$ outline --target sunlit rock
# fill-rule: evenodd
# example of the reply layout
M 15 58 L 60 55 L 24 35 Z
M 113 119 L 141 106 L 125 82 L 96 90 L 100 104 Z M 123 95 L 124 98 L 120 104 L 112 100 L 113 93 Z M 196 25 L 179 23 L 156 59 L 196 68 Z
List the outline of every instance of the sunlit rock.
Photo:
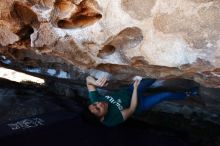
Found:
M 0 43 L 2 46 L 6 46 L 14 43 L 19 40 L 19 37 L 8 29 L 7 27 L 0 27 Z
M 70 28 L 74 28 L 85 27 L 93 24 L 97 21 L 102 18 L 102 15 L 98 12 L 96 7 L 97 5 L 96 1 L 92 0 L 84 0 L 79 3 L 66 0 L 58 0 L 55 4 L 54 14 L 52 15 L 58 15 L 60 18 L 61 16 L 60 20 L 57 20 L 57 23 L 58 27 L 62 28 L 66 28 L 66 29 Z M 62 18 L 63 16 L 64 18 L 63 20 Z M 71 16 L 68 16 L 69 15 Z
M 24 4 L 20 2 L 17 2 L 17 0 L 14 4 L 14 10 L 17 15 L 20 19 L 25 25 L 30 25 L 34 26 L 34 24 L 37 28 L 36 24 L 37 25 L 39 24 L 37 15 L 31 8 L 31 7 L 26 4 Z
M 38 74 L 48 75 L 56 77 L 59 77 L 58 72 L 62 70 L 67 73 L 66 77 L 71 80 L 84 80 L 85 76 L 97 72 L 96 76 L 100 75 L 100 72 L 105 72 L 114 81 L 128 82 L 136 75 L 154 78 L 167 78 L 178 77 L 193 80 L 205 86 L 219 88 L 220 76 L 219 70 L 220 64 L 220 2 L 216 0 L 116 0 L 41 0 L 22 0 L 18 1 L 10 0 L 2 0 L 0 7 L 0 24 L 1 30 L 0 53 L 7 58 L 2 60 L 2 64 L 6 60 L 10 60 L 14 68 L 29 71 L 25 68 L 39 68 Z M 50 69 L 50 73 L 46 72 Z M 51 73 L 52 69 L 55 73 Z

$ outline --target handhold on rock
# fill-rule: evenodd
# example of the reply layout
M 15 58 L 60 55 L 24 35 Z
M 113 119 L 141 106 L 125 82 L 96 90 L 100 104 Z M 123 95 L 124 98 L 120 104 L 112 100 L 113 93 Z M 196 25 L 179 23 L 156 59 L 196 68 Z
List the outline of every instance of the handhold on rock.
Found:
M 136 81 L 136 80 L 140 81 L 144 78 L 140 76 L 136 76 L 131 80 Z

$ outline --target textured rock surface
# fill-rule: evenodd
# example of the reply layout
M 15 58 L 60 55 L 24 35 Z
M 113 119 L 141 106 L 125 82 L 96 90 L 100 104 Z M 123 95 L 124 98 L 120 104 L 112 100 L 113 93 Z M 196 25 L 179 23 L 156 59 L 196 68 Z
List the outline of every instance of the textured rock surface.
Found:
M 220 14 L 220 2 L 216 0 L 119 0 L 50 0 L 2 0 L 0 6 L 0 60 L 2 65 L 28 73 L 47 78 L 50 76 L 63 79 L 68 83 L 75 83 L 80 84 L 78 88 L 82 88 L 85 82 L 85 77 L 89 74 L 97 78 L 101 76 L 108 76 L 112 81 L 108 88 L 116 88 L 124 84 L 128 84 L 135 75 L 160 79 L 175 78 L 181 78 L 193 80 L 199 83 L 203 86 L 218 88 L 220 87 Z M 218 94 L 209 97 L 210 93 L 216 92 L 211 90 L 200 90 L 206 94 L 202 99 L 205 103 L 205 109 L 219 112 Z
M 85 78 L 89 74 L 93 76 L 98 77 L 107 75 L 112 81 L 108 88 L 121 86 L 122 84 L 126 84 L 136 75 L 147 77 L 162 79 L 173 78 L 181 78 L 193 80 L 205 87 L 200 87 L 201 97 L 197 102 L 187 101 L 183 104 L 175 103 L 164 103 L 158 106 L 155 110 L 166 114 L 165 115 L 179 114 L 183 116 L 188 120 L 192 122 L 198 117 L 219 125 L 219 106 L 220 102 L 219 93 L 219 89 L 212 89 L 209 87 L 220 88 L 220 0 L 17 0 L 1 0 L 0 7 L 0 59 L 1 65 L 28 73 L 46 78 L 47 85 L 58 94 L 72 96 L 77 91 L 80 96 L 86 97 Z M 143 119 L 150 123 L 156 122 L 145 116 Z M 60 78 L 53 81 L 49 76 Z M 188 83 L 183 85 L 185 88 L 192 84 Z M 176 80 L 173 87 L 177 86 Z
M 2 0 L 0 7 L 0 40 L 2 59 L 3 64 L 8 59 L 13 65 L 24 71 L 34 72 L 42 74 L 46 73 L 54 76 L 72 79 L 82 79 L 80 74 L 91 74 L 96 76 L 107 74 L 113 80 L 119 80 L 128 81 L 135 75 L 139 75 L 147 77 L 160 78 L 180 77 L 193 80 L 205 86 L 220 88 L 220 75 L 219 71 L 220 63 L 220 4 L 218 0 L 135 0 L 54 0 L 50 1 L 46 0 Z M 59 76 L 59 72 L 63 72 L 63 74 Z M 32 69 L 27 70 L 27 66 Z

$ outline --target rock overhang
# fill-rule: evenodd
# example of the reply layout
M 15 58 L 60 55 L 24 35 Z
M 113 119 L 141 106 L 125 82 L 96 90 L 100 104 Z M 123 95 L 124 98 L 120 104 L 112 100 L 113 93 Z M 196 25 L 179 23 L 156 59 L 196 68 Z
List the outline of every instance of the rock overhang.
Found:
M 173 0 L 165 1 L 161 0 L 153 1 L 117 1 L 109 0 L 104 2 L 101 0 L 83 0 L 79 1 L 73 0 L 39 1 L 35 0 L 11 1 L 4 0 L 2 3 L 1 12 L 1 47 L 0 51 L 3 57 L 2 62 L 9 65 L 16 64 L 19 69 L 29 71 L 24 68 L 39 68 L 38 74 L 42 74 L 47 70 L 56 70 L 56 72 L 66 72 L 66 79 L 73 79 L 76 74 L 85 74 L 80 76 L 80 79 L 89 74 L 97 76 L 103 72 L 108 74 L 114 80 L 122 80 L 127 81 L 136 75 L 154 78 L 164 78 L 179 77 L 193 80 L 205 86 L 219 88 L 220 86 L 219 60 L 220 38 L 219 34 L 220 4 L 217 0 L 201 1 L 171 1 Z M 55 73 L 51 73 L 52 76 L 61 77 Z M 10 64 L 7 60 L 11 60 Z M 21 36 L 21 31 L 24 32 Z

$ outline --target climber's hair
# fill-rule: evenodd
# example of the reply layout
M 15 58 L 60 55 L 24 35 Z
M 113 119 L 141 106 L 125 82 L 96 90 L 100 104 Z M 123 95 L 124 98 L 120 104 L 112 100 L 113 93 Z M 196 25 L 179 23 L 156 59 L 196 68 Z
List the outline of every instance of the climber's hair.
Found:
M 88 106 L 91 104 L 88 100 L 85 104 L 84 102 L 83 109 L 83 110 L 81 114 L 82 119 L 86 122 L 93 125 L 97 126 L 101 126 L 102 125 L 99 118 L 93 114 L 92 114 L 88 108 Z

